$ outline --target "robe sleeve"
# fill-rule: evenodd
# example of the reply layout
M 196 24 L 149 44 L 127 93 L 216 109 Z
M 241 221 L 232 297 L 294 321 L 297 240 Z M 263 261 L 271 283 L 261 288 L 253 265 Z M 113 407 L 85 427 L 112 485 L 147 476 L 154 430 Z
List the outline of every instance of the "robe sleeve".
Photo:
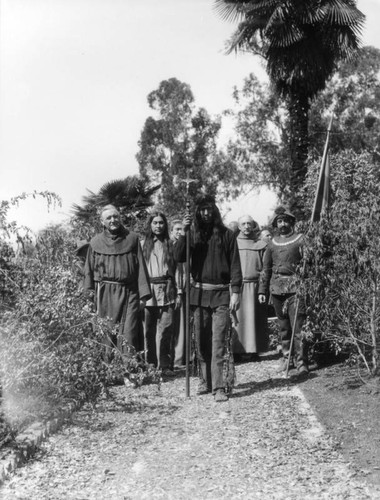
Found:
M 240 257 L 237 242 L 235 237 L 231 234 L 229 242 L 229 254 L 230 270 L 231 282 L 230 280 L 231 288 L 231 293 L 240 293 L 242 282 L 242 273 L 241 268 Z
M 83 292 L 84 292 L 87 296 L 89 291 L 93 291 L 95 289 L 94 278 L 94 257 L 93 252 L 91 246 L 88 247 L 88 248 L 84 270 Z
M 267 246 L 266 246 L 258 251 L 259 257 L 260 274 L 262 273 L 263 267 L 264 257 Z
M 272 247 L 268 246 L 265 251 L 263 259 L 263 268 L 260 275 L 259 285 L 258 290 L 258 294 L 262 294 L 266 295 L 269 290 L 269 285 L 272 273 L 272 253 L 271 248 Z
M 173 248 L 173 252 L 174 260 L 181 263 L 186 262 L 186 236 L 182 235 L 180 235 L 176 243 Z
M 152 296 L 151 292 L 149 276 L 145 260 L 142 251 L 140 243 L 138 241 L 137 245 L 137 249 L 138 267 L 139 265 L 138 274 L 138 287 L 140 299 L 144 299 L 149 300 Z

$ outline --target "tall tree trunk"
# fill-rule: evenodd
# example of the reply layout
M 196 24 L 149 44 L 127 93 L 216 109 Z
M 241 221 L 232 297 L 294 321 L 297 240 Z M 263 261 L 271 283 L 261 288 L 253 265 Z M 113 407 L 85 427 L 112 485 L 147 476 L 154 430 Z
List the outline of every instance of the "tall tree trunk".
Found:
M 309 142 L 308 128 L 310 104 L 308 96 L 302 92 L 292 92 L 288 98 L 288 106 L 290 122 L 290 127 L 289 142 L 291 161 L 291 174 L 290 185 L 291 193 L 289 201 L 290 207 L 297 217 L 303 218 L 303 213 L 304 205 L 300 194 L 300 190 L 304 183 L 307 171 L 307 161 Z

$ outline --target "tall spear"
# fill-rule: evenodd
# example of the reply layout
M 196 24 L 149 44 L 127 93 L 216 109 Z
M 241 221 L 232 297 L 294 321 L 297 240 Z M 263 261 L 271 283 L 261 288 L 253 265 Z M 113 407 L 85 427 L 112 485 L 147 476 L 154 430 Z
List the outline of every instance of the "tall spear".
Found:
M 185 299 L 185 341 L 186 363 L 186 385 L 185 394 L 187 398 L 190 398 L 190 367 L 191 345 L 190 318 L 190 238 L 191 240 L 190 229 L 186 232 L 186 276 Z M 190 216 L 190 204 L 189 187 L 191 183 L 197 182 L 197 180 L 189 178 L 189 169 L 187 169 L 187 174 L 186 179 L 179 179 L 186 184 L 186 214 Z

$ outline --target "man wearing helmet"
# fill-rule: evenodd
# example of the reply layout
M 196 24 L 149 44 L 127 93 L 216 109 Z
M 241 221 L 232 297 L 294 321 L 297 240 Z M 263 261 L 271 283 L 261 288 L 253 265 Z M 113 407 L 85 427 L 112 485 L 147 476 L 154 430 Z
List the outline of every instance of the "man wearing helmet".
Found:
M 263 269 L 260 280 L 258 294 L 260 304 L 265 302 L 269 291 L 271 294 L 275 311 L 278 318 L 283 357 L 279 366 L 279 371 L 285 370 L 287 365 L 289 356 L 293 354 L 289 352 L 293 325 L 294 329 L 294 358 L 299 375 L 307 375 L 308 371 L 307 346 L 302 339 L 301 329 L 306 317 L 304 303 L 300 299 L 297 317 L 295 317 L 296 309 L 296 294 L 295 271 L 302 258 L 303 235 L 296 233 L 294 228 L 296 220 L 293 214 L 283 207 L 278 207 L 271 224 L 278 234 L 270 241 L 264 256 Z

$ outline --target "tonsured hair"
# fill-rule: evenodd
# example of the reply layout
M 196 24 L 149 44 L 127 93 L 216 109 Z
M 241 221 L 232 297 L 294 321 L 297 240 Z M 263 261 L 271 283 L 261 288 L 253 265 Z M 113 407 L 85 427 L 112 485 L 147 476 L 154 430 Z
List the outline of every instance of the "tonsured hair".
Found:
M 108 210 L 113 210 L 117 211 L 120 216 L 120 212 L 119 210 L 115 205 L 111 204 L 107 204 L 107 205 L 101 207 L 99 211 L 99 216 L 102 218 L 104 212 Z
M 164 254 L 164 261 L 170 269 L 174 264 L 174 260 L 171 241 L 169 237 L 168 224 L 167 218 L 162 212 L 156 211 L 151 214 L 148 219 L 146 225 L 146 229 L 144 242 L 143 247 L 143 254 L 147 263 L 149 261 L 154 245 L 154 235 L 152 231 L 151 224 L 155 217 L 161 217 L 164 222 L 163 241 L 162 239 Z

